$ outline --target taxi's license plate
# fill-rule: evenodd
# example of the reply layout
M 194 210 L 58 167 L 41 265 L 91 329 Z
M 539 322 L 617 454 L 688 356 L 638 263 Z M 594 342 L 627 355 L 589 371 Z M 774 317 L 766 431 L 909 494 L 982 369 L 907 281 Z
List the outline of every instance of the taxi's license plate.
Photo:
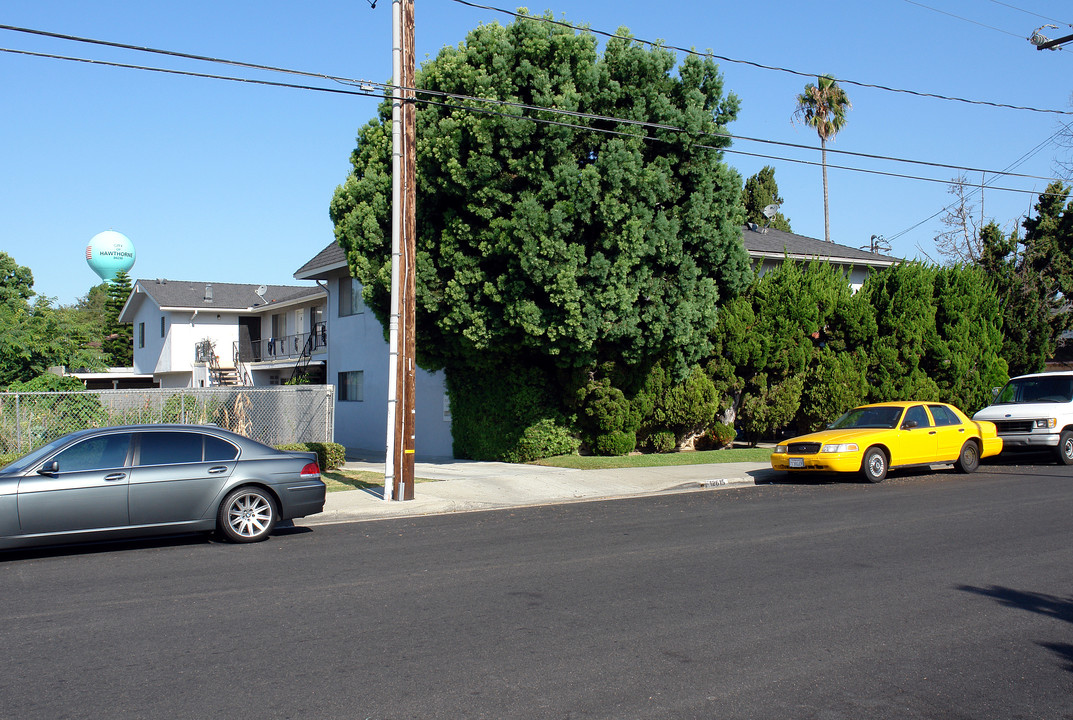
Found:
M 804 458 L 789 458 L 788 463 L 790 468 L 804 468 Z

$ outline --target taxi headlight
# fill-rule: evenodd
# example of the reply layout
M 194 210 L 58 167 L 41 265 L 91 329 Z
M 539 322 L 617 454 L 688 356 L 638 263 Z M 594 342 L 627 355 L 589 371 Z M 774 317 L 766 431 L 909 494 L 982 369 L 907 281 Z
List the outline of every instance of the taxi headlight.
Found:
M 774 449 L 774 453 L 779 454 L 786 454 L 787 450 L 787 445 L 776 445 Z
M 1056 428 L 1056 418 L 1047 418 L 1045 419 L 1039 419 L 1035 420 L 1035 428 Z
M 858 445 L 854 443 L 845 443 L 841 444 L 828 444 L 823 446 L 821 450 L 822 453 L 833 453 L 854 452 L 858 450 Z

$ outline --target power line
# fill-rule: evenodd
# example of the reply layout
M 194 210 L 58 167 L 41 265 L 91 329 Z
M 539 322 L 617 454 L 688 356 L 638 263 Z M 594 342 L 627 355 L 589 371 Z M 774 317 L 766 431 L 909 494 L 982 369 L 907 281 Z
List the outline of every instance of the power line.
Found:
M 274 87 L 367 97 L 382 97 L 370 89 L 350 90 L 211 74 L 43 53 L 0 47 L 1 52 L 112 67 L 162 73 L 206 79 L 221 80 Z M 639 138 L 652 142 L 667 142 L 659 138 L 614 130 L 526 116 L 520 116 L 488 109 L 429 100 L 415 99 L 417 103 L 446 107 L 494 116 L 525 119 L 535 123 L 554 125 L 585 131 Z M 536 106 L 522 106 L 522 109 L 576 116 L 630 125 L 644 125 L 679 133 L 694 134 L 674 126 L 603 116 L 592 115 Z M 882 176 L 947 184 L 949 180 L 839 165 L 827 164 L 829 168 Z M 736 150 L 724 147 L 698 144 L 700 148 L 746 156 L 812 166 L 821 166 L 818 162 Z M 996 190 L 1032 194 L 1037 192 L 1017 188 L 993 187 Z M 506 102 L 465 96 L 460 96 L 471 102 Z M 705 133 L 700 135 L 728 139 L 733 136 Z M 366 83 L 370 87 L 392 87 L 381 83 Z M 323 79 L 339 80 L 334 77 L 319 75 Z M 785 143 L 752 139 L 757 142 Z M 418 93 L 428 94 L 432 93 L 416 89 Z M 955 166 L 940 166 L 955 170 Z
M 387 91 L 397 88 L 393 85 L 339 76 L 175 51 L 0 24 L 0 29 L 82 43 L 244 68 L 295 75 L 363 87 L 379 87 Z M 681 128 L 661 124 L 532 105 L 508 101 L 412 88 L 398 88 L 418 93 L 431 94 L 463 100 L 497 104 L 501 106 L 549 112 L 587 119 L 635 125 L 660 130 L 683 132 Z M 954 170 L 960 172 L 978 172 L 1000 174 L 993 170 L 828 148 L 828 153 Z M 194 73 L 63 56 L 4 49 L 5 51 L 80 62 L 193 76 L 254 83 L 254 80 Z M 815 151 L 816 147 L 786 142 L 729 134 L 709 135 L 747 141 Z M 1007 174 L 1012 177 L 1047 180 L 1054 179 L 1039 176 Z M 275 83 L 278 87 L 292 87 L 296 89 L 307 89 L 303 86 Z M 789 159 L 771 156 L 771 158 L 795 162 Z M 766 157 L 754 153 L 754 157 Z
M 915 0 L 903 0 L 907 3 L 941 14 L 960 20 L 1002 33 L 1020 39 L 1024 39 L 1019 34 L 989 25 L 952 13 L 926 5 Z
M 837 81 L 842 84 L 915 96 L 999 108 L 1062 115 L 1073 115 L 1073 111 L 1038 108 L 964 98 L 897 88 L 851 80 L 839 77 Z M 672 50 L 700 57 L 707 57 L 730 63 L 741 64 L 761 69 L 781 72 L 801 77 L 815 78 L 826 73 L 803 72 L 787 68 L 727 57 L 710 52 L 701 52 L 676 46 L 630 37 L 629 40 L 653 47 Z M 520 13 L 464 0 L 450 0 L 456 3 L 477 9 L 487 10 L 518 18 L 528 19 L 555 25 L 581 32 L 586 32 L 608 38 L 621 37 L 611 33 L 548 18 Z
M 990 0 L 990 2 L 1034 16 L 1052 22 L 1063 24 L 1069 24 L 1062 21 L 1031 11 L 1003 2 L 1000 0 Z
M 1007 167 L 1007 171 L 1020 165 L 1036 154 L 1049 144 L 1063 132 L 1073 128 L 1073 122 L 1062 127 L 1032 149 L 1025 153 Z M 953 208 L 959 201 L 955 201 L 939 210 L 930 216 L 895 234 L 889 239 L 894 240 L 930 221 Z M 996 189 L 988 183 L 984 182 L 977 186 L 973 185 L 971 190 L 965 195 L 966 200 L 972 197 L 978 192 L 982 193 L 985 187 Z M 994 177 L 990 183 L 996 182 L 999 177 Z M 1041 197 L 1047 193 L 1040 193 Z

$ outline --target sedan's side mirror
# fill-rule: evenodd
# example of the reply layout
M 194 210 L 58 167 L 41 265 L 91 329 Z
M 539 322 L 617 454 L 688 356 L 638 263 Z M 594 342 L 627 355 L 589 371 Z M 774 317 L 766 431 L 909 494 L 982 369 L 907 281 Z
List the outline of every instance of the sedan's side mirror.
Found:
M 38 474 L 52 476 L 54 476 L 59 473 L 59 466 L 58 461 L 54 460 L 45 464 L 38 472 Z
M 908 420 L 903 424 L 902 429 L 912 429 L 918 426 L 918 422 L 914 420 Z

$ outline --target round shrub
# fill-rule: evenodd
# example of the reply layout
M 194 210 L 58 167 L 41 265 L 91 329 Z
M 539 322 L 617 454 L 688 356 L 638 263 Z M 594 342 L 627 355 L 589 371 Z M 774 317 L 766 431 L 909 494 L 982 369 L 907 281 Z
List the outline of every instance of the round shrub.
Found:
M 517 443 L 512 462 L 529 462 L 537 459 L 577 453 L 580 442 L 566 428 L 551 419 L 543 419 L 532 425 L 526 427 Z
M 636 446 L 636 433 L 632 431 L 625 431 L 619 430 L 595 436 L 592 447 L 595 454 L 606 456 L 616 456 L 625 455 L 633 451 Z
M 718 449 L 725 448 L 731 445 L 736 436 L 736 432 L 734 428 L 720 422 L 716 422 L 709 426 L 704 435 L 711 449 Z

